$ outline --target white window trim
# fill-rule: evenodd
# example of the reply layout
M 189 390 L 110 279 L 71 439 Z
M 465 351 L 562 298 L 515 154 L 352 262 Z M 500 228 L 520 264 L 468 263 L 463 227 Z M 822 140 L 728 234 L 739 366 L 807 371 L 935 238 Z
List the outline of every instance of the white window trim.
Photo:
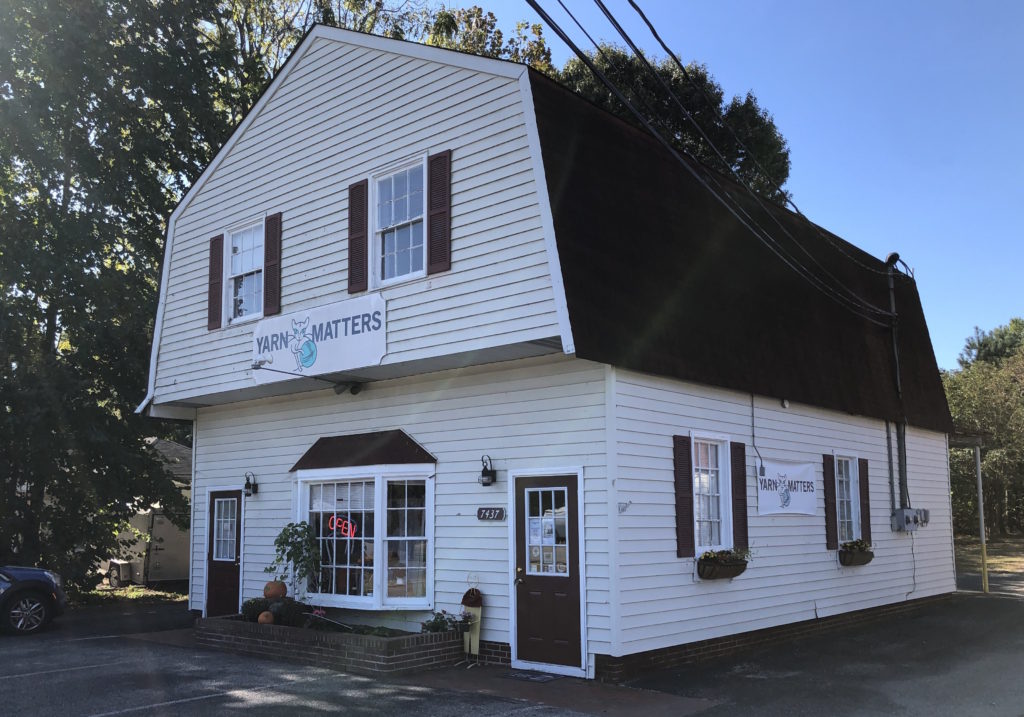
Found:
M 695 552 L 698 559 L 703 552 L 730 549 L 734 548 L 732 510 L 731 454 L 729 449 L 731 436 L 723 434 L 690 431 L 691 451 L 691 481 L 694 501 L 693 524 Z M 719 462 L 721 533 L 722 543 L 715 545 L 702 545 L 697 527 L 697 507 L 696 484 L 694 478 L 696 463 L 695 441 L 699 441 L 719 443 Z
M 296 471 L 298 493 L 296 522 L 308 520 L 310 485 L 315 483 L 373 478 L 375 482 L 374 493 L 374 555 L 384 555 L 383 544 L 386 539 L 386 489 L 387 481 L 408 479 L 425 481 L 425 535 L 428 542 L 426 558 L 426 585 L 424 598 L 387 598 L 385 581 L 387 570 L 373 566 L 374 595 L 370 596 L 357 596 L 308 593 L 308 600 L 318 606 L 371 610 L 417 610 L 432 609 L 434 600 L 434 555 L 435 551 L 434 522 L 434 489 L 436 465 L 429 464 L 383 464 L 346 468 L 307 469 Z
M 427 277 L 428 241 L 428 179 L 427 154 L 423 153 L 391 164 L 368 177 L 368 240 L 370 244 L 368 255 L 369 267 L 369 290 L 395 286 Z M 393 174 L 413 167 L 419 164 L 423 169 L 423 209 L 422 213 L 423 229 L 423 267 L 421 271 L 387 279 L 382 278 L 381 264 L 382 252 L 378 222 L 377 200 L 378 198 L 377 181 Z
M 261 311 L 240 317 L 232 318 L 232 277 L 230 261 L 231 257 L 231 233 L 258 226 L 264 242 L 266 241 L 266 214 L 257 219 L 239 222 L 228 227 L 222 233 L 224 237 L 223 246 L 222 275 L 222 327 L 236 326 L 264 318 L 265 298 L 266 292 L 265 283 L 263 285 L 263 294 L 260 301 Z M 265 255 L 261 259 L 261 273 L 265 282 Z
M 853 535 L 852 540 L 858 540 L 862 538 L 860 507 L 860 488 L 859 461 L 856 454 L 833 451 L 835 490 L 836 502 L 835 511 L 837 537 L 840 544 L 848 542 L 841 537 L 840 533 L 841 529 L 839 507 L 840 502 L 839 465 L 839 460 L 848 460 L 851 466 L 850 477 L 850 490 L 851 516 Z

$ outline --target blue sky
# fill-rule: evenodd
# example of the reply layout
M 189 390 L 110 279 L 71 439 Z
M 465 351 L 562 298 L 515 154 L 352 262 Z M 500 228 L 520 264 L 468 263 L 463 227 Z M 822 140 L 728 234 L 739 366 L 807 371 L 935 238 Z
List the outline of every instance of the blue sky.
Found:
M 915 271 L 939 367 L 956 368 L 956 358 L 975 325 L 988 330 L 1024 314 L 1022 215 L 1024 194 L 1024 2 L 882 1 L 841 2 L 721 0 L 715 2 L 636 0 L 683 62 L 703 62 L 729 95 L 753 91 L 789 142 L 792 168 L 787 188 L 802 211 L 813 220 L 880 258 L 896 250 Z M 604 0 L 637 43 L 659 57 L 664 56 L 625 0 Z M 615 39 L 614 31 L 590 0 L 563 0 L 596 38 Z M 540 21 L 523 0 L 495 0 L 479 4 L 494 12 L 503 28 L 510 29 L 517 20 Z M 587 43 L 554 0 L 539 2 L 579 43 Z M 560 67 L 571 52 L 545 27 L 556 65 Z

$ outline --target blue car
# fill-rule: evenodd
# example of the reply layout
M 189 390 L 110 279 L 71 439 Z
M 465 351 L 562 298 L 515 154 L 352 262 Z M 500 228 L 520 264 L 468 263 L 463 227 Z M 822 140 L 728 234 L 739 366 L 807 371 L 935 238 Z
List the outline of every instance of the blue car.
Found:
M 68 600 L 62 588 L 62 579 L 57 573 L 44 569 L 28 567 L 5 566 L 0 568 L 0 629 L 9 633 L 23 635 L 38 632 L 49 623 L 52 618 L 63 613 Z

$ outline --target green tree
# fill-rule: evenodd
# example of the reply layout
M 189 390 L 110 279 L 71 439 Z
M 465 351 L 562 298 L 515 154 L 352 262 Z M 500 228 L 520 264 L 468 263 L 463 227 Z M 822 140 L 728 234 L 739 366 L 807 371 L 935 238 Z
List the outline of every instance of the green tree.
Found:
M 723 163 L 662 87 L 658 79 L 645 69 L 641 60 L 627 50 L 608 44 L 601 44 L 599 51 L 588 53 L 588 57 L 619 89 L 633 105 L 650 119 L 677 149 L 688 153 L 709 166 L 724 172 L 734 171 L 761 196 L 781 202 L 789 197 L 781 188 L 788 179 L 790 169 L 789 150 L 786 142 L 770 114 L 760 106 L 752 92 L 726 100 L 723 90 L 704 65 L 691 64 L 686 67 L 689 81 L 670 58 L 660 62 L 648 58 L 650 63 L 725 159 Z M 595 77 L 581 60 L 572 57 L 556 76 L 563 84 L 584 96 L 597 105 L 618 115 L 635 126 L 642 126 L 629 110 Z
M 425 40 L 428 44 L 493 58 L 504 59 L 528 65 L 547 74 L 555 74 L 551 62 L 551 53 L 544 40 L 542 25 L 518 22 L 511 37 L 507 39 L 497 25 L 497 17 L 491 12 L 486 12 L 477 5 L 464 9 L 443 9 L 432 15 L 429 23 L 430 31 Z
M 986 525 L 992 535 L 999 536 L 1024 532 L 1024 347 L 1018 340 L 1015 349 L 1008 348 L 1021 324 L 1021 319 L 1013 319 L 1010 323 L 987 334 L 980 332 L 967 341 L 964 354 L 975 356 L 969 360 L 961 359 L 962 369 L 943 374 L 947 398 L 955 424 L 960 431 L 983 434 L 982 464 Z M 950 463 L 955 527 L 958 532 L 975 532 L 977 524 L 976 481 L 973 451 L 952 450 Z
M 1004 359 L 1013 355 L 1024 343 L 1024 319 L 1018 318 L 1012 318 L 1008 324 L 987 332 L 975 327 L 974 335 L 966 340 L 965 347 L 957 360 L 962 368 L 978 361 L 998 364 Z
M 143 438 L 161 427 L 132 413 L 145 388 L 164 222 L 180 193 L 202 170 L 226 135 L 224 119 L 204 98 L 212 95 L 214 78 L 197 30 L 214 9 L 199 2 L 131 3 L 72 0 L 0 4 L 0 419 L 0 560 L 49 565 L 66 573 L 73 584 L 83 582 L 100 557 L 116 551 L 116 534 L 123 521 L 141 507 L 160 501 L 175 511 L 182 500 L 164 470 L 143 447 Z

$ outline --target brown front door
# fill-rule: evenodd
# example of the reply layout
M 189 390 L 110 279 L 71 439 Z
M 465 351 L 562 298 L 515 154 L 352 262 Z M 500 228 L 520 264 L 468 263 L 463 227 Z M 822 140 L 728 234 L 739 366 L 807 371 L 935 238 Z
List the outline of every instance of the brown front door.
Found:
M 242 491 L 210 492 L 208 555 L 206 597 L 206 615 L 213 616 L 235 614 L 239 612 L 239 595 Z
M 516 619 L 517 660 L 581 667 L 580 595 L 577 476 L 567 476 L 519 478 L 516 482 L 515 505 L 516 536 Z

